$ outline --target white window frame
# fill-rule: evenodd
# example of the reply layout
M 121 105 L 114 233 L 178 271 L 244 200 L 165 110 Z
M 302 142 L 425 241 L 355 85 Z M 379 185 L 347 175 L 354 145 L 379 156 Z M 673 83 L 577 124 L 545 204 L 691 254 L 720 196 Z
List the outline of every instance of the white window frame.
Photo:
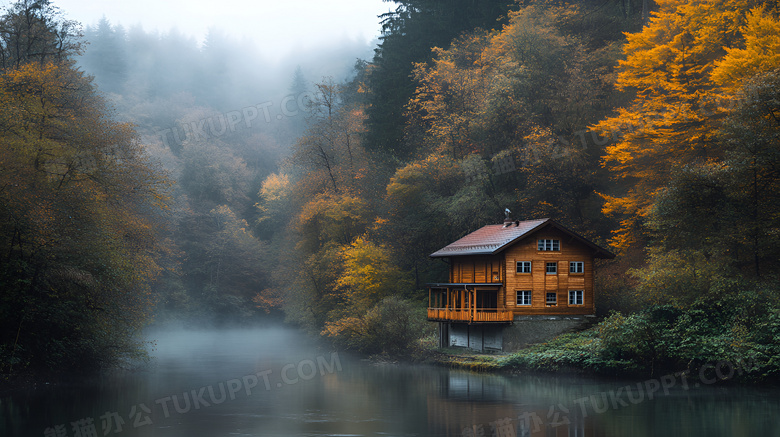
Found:
M 582 261 L 573 261 L 571 262 L 570 263 L 570 269 L 569 273 L 577 274 L 581 274 L 584 273 L 584 262 Z
M 517 290 L 516 293 L 516 306 L 532 306 L 532 290 Z M 522 302 L 528 302 L 526 303 L 520 303 Z
M 557 292 L 546 292 L 545 297 L 545 301 L 546 305 L 557 305 Z M 553 296 L 555 299 L 552 301 L 550 300 L 550 296 Z
M 545 267 L 545 271 L 547 275 L 557 275 L 558 273 L 557 266 L 558 268 L 558 262 L 546 262 Z M 553 266 L 554 270 L 552 273 L 550 270 L 551 266 L 552 268 Z
M 533 273 L 532 272 L 532 265 L 531 261 L 517 261 L 516 264 L 516 273 L 521 274 Z M 528 271 L 524 271 L 526 266 Z
M 569 306 L 579 306 L 584 305 L 584 290 L 569 290 Z
M 560 251 L 560 240 L 556 239 L 539 239 L 537 247 L 539 251 Z

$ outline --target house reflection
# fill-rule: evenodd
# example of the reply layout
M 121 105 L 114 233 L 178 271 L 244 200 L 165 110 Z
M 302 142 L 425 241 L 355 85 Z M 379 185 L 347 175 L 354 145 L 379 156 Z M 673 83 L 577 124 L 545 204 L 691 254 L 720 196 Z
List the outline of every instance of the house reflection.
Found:
M 464 400 L 474 402 L 480 402 L 501 401 L 505 399 L 507 387 L 506 383 L 501 376 L 487 375 L 483 375 L 470 372 L 453 370 L 447 374 L 442 374 L 441 379 L 440 391 L 443 398 L 454 400 Z
M 539 399 L 525 398 L 521 394 L 508 392 L 506 379 L 500 376 L 476 374 L 471 372 L 452 371 L 441 375 L 438 396 L 429 393 L 427 400 L 429 429 L 432 435 L 458 436 L 535 437 L 596 437 L 593 418 L 583 417 L 577 405 L 548 405 Z

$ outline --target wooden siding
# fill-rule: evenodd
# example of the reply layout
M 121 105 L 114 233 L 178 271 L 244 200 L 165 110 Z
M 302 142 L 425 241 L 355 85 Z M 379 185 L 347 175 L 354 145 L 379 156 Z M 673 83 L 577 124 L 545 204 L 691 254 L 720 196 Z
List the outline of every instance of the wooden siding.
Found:
M 479 256 L 457 257 L 451 258 L 450 283 L 501 283 L 503 274 L 503 257 L 499 255 L 491 256 Z M 493 277 L 494 272 L 498 277 Z
M 529 235 L 496 255 L 450 257 L 450 282 L 464 288 L 438 287 L 444 294 L 432 293 L 429 298 L 428 319 L 438 321 L 463 321 L 471 323 L 511 322 L 516 315 L 590 315 L 595 313 L 594 298 L 594 274 L 593 249 L 573 236 L 551 227 L 547 227 Z M 485 291 L 484 285 L 480 287 L 475 284 L 496 284 L 497 301 L 493 300 L 490 309 L 478 303 L 478 293 Z M 554 239 L 560 241 L 560 251 L 538 251 L 538 239 Z M 569 305 L 569 294 L 570 290 L 583 290 L 583 305 Z M 531 305 L 516 305 L 517 291 L 531 291 Z M 515 264 L 519 261 L 531 262 L 531 273 L 517 273 Z M 583 262 L 583 273 L 570 273 L 570 262 Z M 546 301 L 547 293 L 556 293 L 556 305 L 548 305 Z M 547 274 L 547 263 L 556 263 L 556 274 Z
M 547 228 L 527 237 L 504 251 L 506 277 L 504 291 L 506 309 L 512 309 L 516 315 L 581 315 L 594 314 L 593 270 L 594 266 L 592 250 L 574 238 L 558 230 Z M 560 251 L 539 251 L 537 244 L 538 239 L 560 239 Z M 516 292 L 522 290 L 531 290 L 531 306 L 516 306 Z M 569 290 L 583 290 L 583 305 L 569 306 Z M 529 261 L 533 264 L 531 273 L 516 273 L 516 261 Z M 570 262 L 584 262 L 584 274 L 569 273 Z M 549 307 L 546 303 L 546 295 L 549 291 L 557 294 L 557 305 Z M 557 266 L 557 274 L 547 274 L 545 265 L 549 262 L 555 262 Z
M 449 281 L 452 283 L 503 283 L 506 276 L 506 272 L 504 267 L 505 263 L 503 254 L 495 255 L 471 256 L 450 258 L 450 277 Z M 505 289 L 501 288 L 498 292 L 498 302 L 501 303 L 507 299 Z

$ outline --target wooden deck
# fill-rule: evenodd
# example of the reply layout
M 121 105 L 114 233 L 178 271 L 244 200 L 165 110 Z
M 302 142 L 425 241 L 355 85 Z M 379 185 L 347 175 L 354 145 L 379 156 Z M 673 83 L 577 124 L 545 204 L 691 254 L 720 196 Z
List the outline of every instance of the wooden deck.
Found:
M 429 321 L 459 322 L 474 323 L 512 323 L 514 316 L 512 310 L 498 309 L 479 309 L 475 310 L 465 309 L 428 308 L 427 317 Z

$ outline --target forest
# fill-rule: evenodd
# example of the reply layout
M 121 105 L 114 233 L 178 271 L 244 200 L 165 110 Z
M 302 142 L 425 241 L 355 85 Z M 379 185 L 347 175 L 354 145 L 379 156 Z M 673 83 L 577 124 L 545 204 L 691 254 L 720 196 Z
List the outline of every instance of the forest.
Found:
M 752 357 L 767 378 L 780 376 L 780 29 L 780 5 L 774 0 L 517 0 L 403 0 L 381 18 L 382 35 L 371 57 L 349 58 L 361 48 L 347 48 L 299 66 L 288 65 L 284 81 L 272 80 L 252 47 L 213 30 L 202 45 L 173 31 L 163 34 L 101 22 L 81 24 L 67 20 L 52 0 L 17 0 L 0 16 L 0 372 L 5 376 L 89 372 L 124 365 L 144 357 L 143 329 L 150 324 L 215 326 L 288 322 L 345 350 L 407 357 L 425 347 L 435 328 L 426 321 L 427 283 L 446 277 L 447 265 L 427 255 L 481 226 L 501 222 L 506 207 L 520 220 L 550 217 L 619 255 L 598 265 L 596 308 L 605 321 L 573 342 L 588 347 L 552 346 L 588 354 L 589 360 L 561 358 L 564 363 L 603 370 L 647 363 L 674 368 L 726 357 Z

